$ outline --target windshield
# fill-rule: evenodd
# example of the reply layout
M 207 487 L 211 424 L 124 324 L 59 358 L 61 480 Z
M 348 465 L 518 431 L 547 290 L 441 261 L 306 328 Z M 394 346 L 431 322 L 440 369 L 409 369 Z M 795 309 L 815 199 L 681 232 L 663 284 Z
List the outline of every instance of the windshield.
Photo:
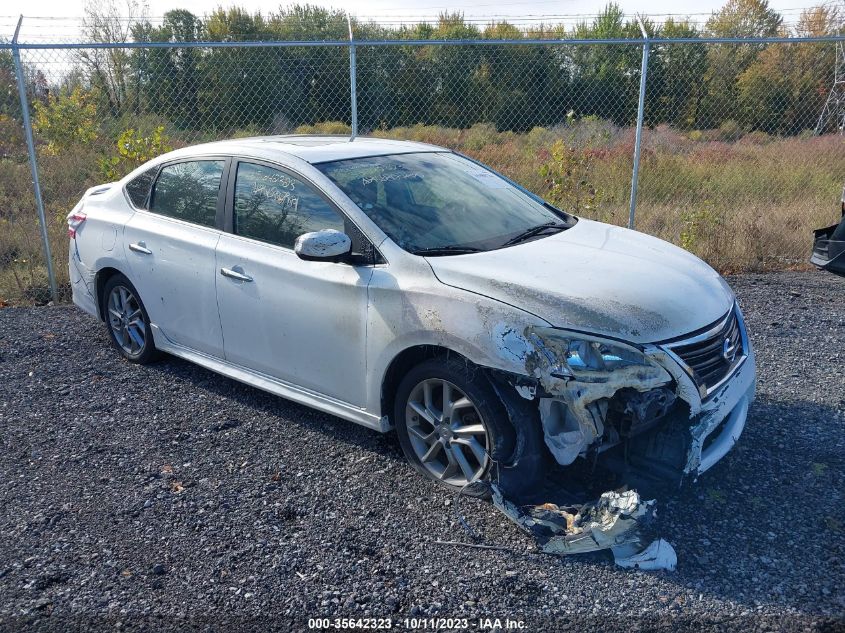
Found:
M 405 250 L 423 254 L 443 254 L 500 248 L 525 237 L 541 237 L 546 225 L 560 230 L 573 224 L 572 218 L 536 200 L 493 172 L 465 158 L 450 152 L 433 152 L 392 155 L 336 161 L 315 165 L 366 213 L 386 234 Z

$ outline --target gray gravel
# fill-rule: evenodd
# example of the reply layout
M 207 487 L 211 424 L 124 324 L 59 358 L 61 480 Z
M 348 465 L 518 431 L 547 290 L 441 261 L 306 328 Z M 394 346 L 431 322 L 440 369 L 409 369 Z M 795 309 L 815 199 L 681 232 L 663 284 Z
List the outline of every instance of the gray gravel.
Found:
M 483 550 L 434 544 L 436 540 L 468 540 L 455 519 L 452 495 L 417 476 L 405 463 L 396 440 L 247 387 L 175 358 L 142 368 L 119 360 L 101 324 L 70 307 L 0 309 L 0 576 L 0 629 L 186 628 L 303 630 L 309 617 L 393 617 L 397 629 L 405 617 L 503 618 L 522 620 L 526 629 L 633 630 L 640 628 L 845 630 L 845 280 L 821 273 L 779 273 L 732 278 L 758 354 L 759 394 L 739 446 L 694 486 L 660 502 L 661 532 L 676 548 L 680 564 L 676 573 L 624 571 L 603 554 L 561 559 L 535 553 L 531 540 L 488 504 L 463 498 L 460 509 L 488 543 L 506 545 L 510 551 Z

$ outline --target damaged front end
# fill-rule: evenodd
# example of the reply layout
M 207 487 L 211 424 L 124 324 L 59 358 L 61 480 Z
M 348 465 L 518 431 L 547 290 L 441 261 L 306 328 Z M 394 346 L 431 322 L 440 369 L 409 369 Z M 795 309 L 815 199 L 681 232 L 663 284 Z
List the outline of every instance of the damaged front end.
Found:
M 684 337 L 642 346 L 554 328 L 530 327 L 519 337 L 510 332 L 507 340 L 511 353 L 521 353 L 533 385 L 513 384 L 515 393 L 524 401 L 531 400 L 539 418 L 543 442 L 563 483 L 567 472 L 585 464 L 615 474 L 615 483 L 648 491 L 696 478 L 729 452 L 742 431 L 755 387 L 754 357 L 739 309 L 736 305 L 716 323 Z M 495 505 L 520 526 L 534 536 L 543 551 L 562 554 L 611 548 L 618 563 L 650 568 L 675 566 L 670 544 L 654 539 L 653 521 L 655 501 L 643 501 L 635 491 L 605 492 L 595 501 L 585 502 L 583 495 L 562 494 L 555 485 L 543 484 L 545 499 L 513 479 L 520 476 L 518 470 L 503 470 L 493 493 Z M 513 351 L 518 339 L 523 349 Z

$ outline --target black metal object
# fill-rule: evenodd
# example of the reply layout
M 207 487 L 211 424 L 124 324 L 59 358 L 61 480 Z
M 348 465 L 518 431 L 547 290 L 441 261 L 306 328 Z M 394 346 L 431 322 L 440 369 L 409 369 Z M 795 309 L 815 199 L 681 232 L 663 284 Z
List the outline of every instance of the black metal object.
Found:
M 659 423 L 661 419 L 670 412 L 676 400 L 675 392 L 665 387 L 661 387 L 645 392 L 640 392 L 635 389 L 620 389 L 609 402 L 607 422 L 614 426 L 622 438 L 633 437 L 651 429 Z
M 825 228 L 815 230 L 813 251 L 810 262 L 819 268 L 841 276 L 845 276 L 845 191 L 843 191 L 842 210 L 842 218 L 839 223 Z

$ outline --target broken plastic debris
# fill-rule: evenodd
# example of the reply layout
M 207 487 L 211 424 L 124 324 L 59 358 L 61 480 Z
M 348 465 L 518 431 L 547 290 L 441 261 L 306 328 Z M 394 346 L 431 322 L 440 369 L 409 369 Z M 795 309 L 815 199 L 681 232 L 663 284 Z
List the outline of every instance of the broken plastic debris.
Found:
M 677 564 L 677 555 L 672 545 L 663 539 L 654 540 L 647 548 L 638 553 L 631 553 L 628 546 L 613 548 L 613 552 L 615 563 L 624 568 L 635 568 L 643 570 L 660 570 L 675 571 Z
M 494 505 L 525 531 L 532 535 L 542 551 L 551 554 L 568 555 L 609 549 L 613 550 L 617 563 L 624 567 L 637 567 L 641 569 L 674 569 L 677 561 L 674 550 L 669 543 L 661 539 L 646 546 L 649 540 L 646 535 L 655 518 L 655 500 L 643 501 L 635 490 L 605 492 L 594 502 L 568 506 L 561 506 L 551 503 L 521 507 L 504 497 L 502 492 L 495 484 L 491 484 Z

